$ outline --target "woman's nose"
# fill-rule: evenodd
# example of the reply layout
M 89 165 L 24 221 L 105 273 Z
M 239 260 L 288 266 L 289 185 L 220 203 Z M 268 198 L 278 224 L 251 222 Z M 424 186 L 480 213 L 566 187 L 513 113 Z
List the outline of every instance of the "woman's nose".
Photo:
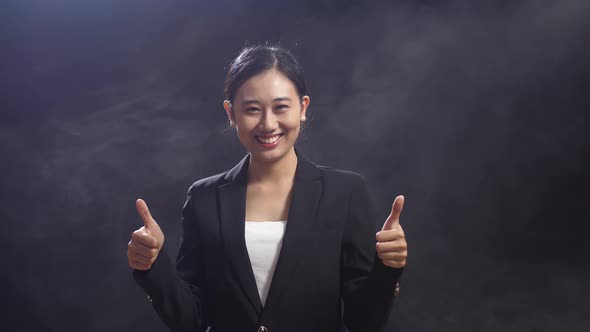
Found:
M 262 115 L 261 119 L 260 120 L 260 127 L 266 130 L 270 131 L 275 129 L 278 127 L 277 122 L 276 116 L 272 110 L 265 110 Z

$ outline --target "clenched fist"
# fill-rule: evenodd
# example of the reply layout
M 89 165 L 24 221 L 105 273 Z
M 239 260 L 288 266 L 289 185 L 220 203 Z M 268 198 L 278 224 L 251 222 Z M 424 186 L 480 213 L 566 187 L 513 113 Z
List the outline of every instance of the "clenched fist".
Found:
M 127 253 L 129 266 L 132 268 L 139 270 L 148 270 L 156 259 L 163 245 L 165 237 L 159 226 L 152 217 L 146 204 L 141 198 L 136 201 L 136 208 L 144 223 L 142 227 L 133 232 L 128 247 Z
M 390 215 L 385 222 L 381 231 L 377 233 L 376 238 L 377 242 L 376 246 L 379 258 L 381 259 L 384 265 L 395 268 L 401 268 L 405 266 L 408 252 L 404 232 L 399 222 L 404 203 L 404 196 L 400 195 L 394 201 Z

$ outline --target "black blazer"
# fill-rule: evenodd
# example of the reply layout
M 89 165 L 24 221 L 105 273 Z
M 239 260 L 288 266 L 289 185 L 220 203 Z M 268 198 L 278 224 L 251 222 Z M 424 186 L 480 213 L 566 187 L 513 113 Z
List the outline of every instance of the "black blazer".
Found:
M 348 330 L 354 332 L 383 331 L 394 301 L 396 285 L 403 270 L 384 266 L 376 254 L 375 222 L 371 209 L 368 192 L 363 179 L 356 173 L 315 165 L 297 151 L 298 159 L 286 230 L 265 306 L 261 303 L 245 242 L 245 204 L 249 155 L 229 171 L 197 181 L 190 188 L 184 205 L 181 238 L 175 269 L 170 258 L 162 251 L 150 269 L 145 271 L 133 270 L 135 281 L 145 290 L 159 316 L 171 331 L 205 331 L 210 325 L 210 332 L 303 332 L 342 332 Z

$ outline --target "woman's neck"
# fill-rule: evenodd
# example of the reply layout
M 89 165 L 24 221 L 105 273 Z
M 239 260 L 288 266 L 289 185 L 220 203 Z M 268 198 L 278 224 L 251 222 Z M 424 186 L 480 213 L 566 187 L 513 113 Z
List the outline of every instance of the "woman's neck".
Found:
M 297 165 L 297 156 L 293 148 L 284 156 L 284 157 L 277 161 L 268 163 L 257 160 L 252 154 L 251 156 L 248 171 L 248 176 L 249 182 L 266 182 L 268 181 L 275 182 L 291 181 L 294 177 Z

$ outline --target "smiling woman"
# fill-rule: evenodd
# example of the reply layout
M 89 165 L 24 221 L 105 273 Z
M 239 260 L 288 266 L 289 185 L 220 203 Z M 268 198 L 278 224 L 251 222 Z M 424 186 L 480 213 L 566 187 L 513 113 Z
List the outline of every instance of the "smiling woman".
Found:
M 296 159 L 293 147 L 298 137 L 301 124 L 306 118 L 306 111 L 311 99 L 306 94 L 306 90 L 301 68 L 292 56 L 285 50 L 277 48 L 260 47 L 248 48 L 233 62 L 227 77 L 226 82 L 224 107 L 230 120 L 230 124 L 236 128 L 240 141 L 251 154 L 252 163 L 270 163 L 285 159 L 286 163 Z
M 233 101 L 225 100 L 224 105 L 231 122 L 236 128 L 240 141 L 251 154 L 253 162 L 261 162 L 266 163 L 275 162 L 284 158 L 295 158 L 294 152 L 292 148 L 296 141 L 300 130 L 301 121 L 305 121 L 305 113 L 311 99 L 307 96 L 299 96 L 294 84 L 283 74 L 274 68 L 265 71 L 247 80 L 240 88 Z
M 310 102 L 306 90 L 301 67 L 287 50 L 269 46 L 255 46 L 244 49 L 231 65 L 226 79 L 224 108 L 242 144 L 250 153 L 230 170 L 195 182 L 190 186 L 182 213 L 182 237 L 175 264 L 163 253 L 164 235 L 142 199 L 137 200 L 136 207 L 145 225 L 134 232 L 128 246 L 128 258 L 136 281 L 146 292 L 160 318 L 174 331 L 202 331 L 208 329 L 213 332 L 247 331 L 370 332 L 383 330 L 399 288 L 399 280 L 406 262 L 407 246 L 404 233 L 399 221 L 404 201 L 403 196 L 398 196 L 381 231 L 375 235 L 373 214 L 366 185 L 359 174 L 314 164 L 294 148 Z

